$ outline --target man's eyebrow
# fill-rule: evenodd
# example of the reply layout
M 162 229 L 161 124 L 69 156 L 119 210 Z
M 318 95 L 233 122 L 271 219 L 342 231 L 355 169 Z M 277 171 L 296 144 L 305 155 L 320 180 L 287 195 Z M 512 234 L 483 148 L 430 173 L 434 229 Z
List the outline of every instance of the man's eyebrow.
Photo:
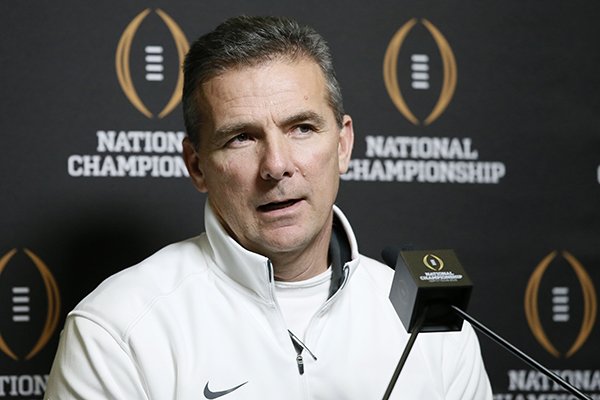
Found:
M 283 119 L 278 125 L 282 127 L 288 127 L 300 123 L 310 123 L 315 125 L 318 127 L 324 126 L 326 122 L 325 118 L 316 112 L 312 111 L 303 111 L 296 114 L 294 114 Z M 233 134 L 253 129 L 253 124 L 245 122 L 235 122 L 223 125 L 215 130 L 213 137 L 215 142 L 218 142 L 220 139 L 229 137 Z
M 225 138 L 231 135 L 239 132 L 243 132 L 249 129 L 252 125 L 245 122 L 235 122 L 230 124 L 226 124 L 216 129 L 213 136 L 217 141 L 221 138 Z
M 280 124 L 282 126 L 291 126 L 296 124 L 305 122 L 309 122 L 320 127 L 326 124 L 325 118 L 321 115 L 313 111 L 304 111 L 285 118 Z

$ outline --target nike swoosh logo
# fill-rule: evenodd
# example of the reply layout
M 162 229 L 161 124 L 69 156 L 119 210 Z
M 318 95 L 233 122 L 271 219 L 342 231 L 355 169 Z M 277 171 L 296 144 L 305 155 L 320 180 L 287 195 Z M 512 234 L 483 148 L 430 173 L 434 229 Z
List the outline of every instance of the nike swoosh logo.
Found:
M 227 390 L 214 392 L 210 390 L 208 386 L 209 382 L 208 381 L 204 389 L 204 394 L 205 398 L 210 399 L 215 399 L 221 397 L 234 391 L 238 389 L 244 385 L 249 382 L 245 382 L 237 386 Z

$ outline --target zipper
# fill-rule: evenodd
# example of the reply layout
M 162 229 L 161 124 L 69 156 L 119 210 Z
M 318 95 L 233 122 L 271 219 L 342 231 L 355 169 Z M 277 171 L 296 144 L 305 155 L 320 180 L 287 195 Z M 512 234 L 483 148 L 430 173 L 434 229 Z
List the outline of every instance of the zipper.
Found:
M 303 375 L 305 370 L 304 363 L 304 357 L 302 356 L 303 350 L 307 349 L 307 351 L 312 357 L 315 361 L 317 360 L 316 356 L 312 353 L 300 339 L 288 329 L 286 329 L 291 339 L 294 348 L 296 352 L 296 362 L 298 369 L 300 375 Z M 281 311 L 279 308 L 277 300 L 274 291 L 274 273 L 272 264 L 270 260 L 267 260 L 267 265 L 268 277 L 270 285 L 270 292 L 272 300 L 273 307 L 277 309 L 281 316 Z
M 305 349 L 313 359 L 316 362 L 317 358 L 312 352 L 295 334 L 288 329 L 289 334 L 296 353 L 296 362 L 298 369 L 299 375 L 303 375 L 305 370 L 303 352 Z M 339 294 L 345 286 L 349 277 L 349 265 L 344 265 L 343 269 L 344 277 L 340 286 L 334 294 L 323 305 L 315 314 L 309 323 L 307 329 L 307 333 L 310 328 L 316 315 L 323 313 L 327 309 L 329 305 Z M 267 260 L 267 267 L 271 298 L 272 298 L 274 307 L 279 309 L 274 291 L 274 275 L 273 266 L 270 260 Z
M 305 344 L 292 332 L 288 330 L 291 339 L 297 354 L 296 361 L 298 368 L 299 374 L 302 375 L 304 374 L 304 359 L 302 355 L 303 350 L 306 350 L 316 362 L 317 358 Z M 339 294 L 345 286 L 348 280 L 349 276 L 349 269 L 350 269 L 348 265 L 344 265 L 343 269 L 344 277 L 342 282 L 340 286 L 336 292 L 324 303 L 311 319 L 307 327 L 307 336 L 311 327 L 316 316 L 322 314 L 329 306 L 334 299 L 339 296 Z
M 329 298 L 315 314 L 315 316 L 318 315 L 322 314 L 329 306 L 334 300 L 334 299 L 338 297 L 342 290 L 344 288 L 348 281 L 349 275 L 349 271 L 350 269 L 348 265 L 344 265 L 343 269 L 344 277 L 340 286 L 334 294 Z M 312 319 L 309 325 L 309 329 L 312 324 Z
M 304 359 L 302 355 L 303 350 L 306 350 L 313 359 L 317 362 L 317 358 L 303 342 L 294 334 L 289 330 L 288 331 L 291 339 L 297 354 L 296 361 L 298 368 L 299 374 L 302 375 L 304 374 Z
M 267 259 L 267 264 L 266 262 L 268 276 L 269 286 L 269 291 L 272 303 L 273 308 L 278 308 L 278 307 L 275 294 L 274 283 L 274 269 L 272 263 L 270 259 Z

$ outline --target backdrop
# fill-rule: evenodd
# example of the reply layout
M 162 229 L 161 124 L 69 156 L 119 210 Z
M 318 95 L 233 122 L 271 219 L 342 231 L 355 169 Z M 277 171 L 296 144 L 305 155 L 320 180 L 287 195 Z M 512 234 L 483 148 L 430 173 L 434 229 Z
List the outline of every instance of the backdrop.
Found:
M 344 95 L 346 111 L 353 116 L 357 138 L 350 170 L 344 177 L 338 203 L 354 225 L 362 252 L 378 259 L 384 246 L 409 242 L 424 248 L 454 248 L 475 284 L 469 311 L 536 359 L 597 399 L 600 395 L 600 341 L 597 323 L 597 297 L 600 284 L 600 98 L 598 1 L 540 1 L 512 0 L 490 2 L 402 0 L 398 1 L 172 1 L 1 1 L 0 5 L 1 134 L 0 139 L 0 399 L 41 399 L 66 313 L 106 277 L 145 258 L 162 246 L 202 232 L 204 195 L 197 193 L 187 178 L 179 154 L 184 131 L 179 100 L 179 66 L 189 43 L 227 17 L 243 13 L 288 15 L 315 27 L 330 41 Z M 568 399 L 554 384 L 480 334 L 482 349 L 496 399 Z

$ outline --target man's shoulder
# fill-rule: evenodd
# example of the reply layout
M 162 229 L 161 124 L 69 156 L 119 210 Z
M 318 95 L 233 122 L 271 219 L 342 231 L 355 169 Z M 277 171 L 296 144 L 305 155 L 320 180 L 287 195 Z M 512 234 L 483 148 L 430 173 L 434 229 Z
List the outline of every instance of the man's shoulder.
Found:
M 75 317 L 81 317 L 89 319 L 101 325 L 110 324 L 113 329 L 120 330 L 124 329 L 143 314 L 156 302 L 162 298 L 177 295 L 184 286 L 192 280 L 201 279 L 207 270 L 206 241 L 205 234 L 166 246 L 144 260 L 109 277 L 81 301 L 68 316 Z

